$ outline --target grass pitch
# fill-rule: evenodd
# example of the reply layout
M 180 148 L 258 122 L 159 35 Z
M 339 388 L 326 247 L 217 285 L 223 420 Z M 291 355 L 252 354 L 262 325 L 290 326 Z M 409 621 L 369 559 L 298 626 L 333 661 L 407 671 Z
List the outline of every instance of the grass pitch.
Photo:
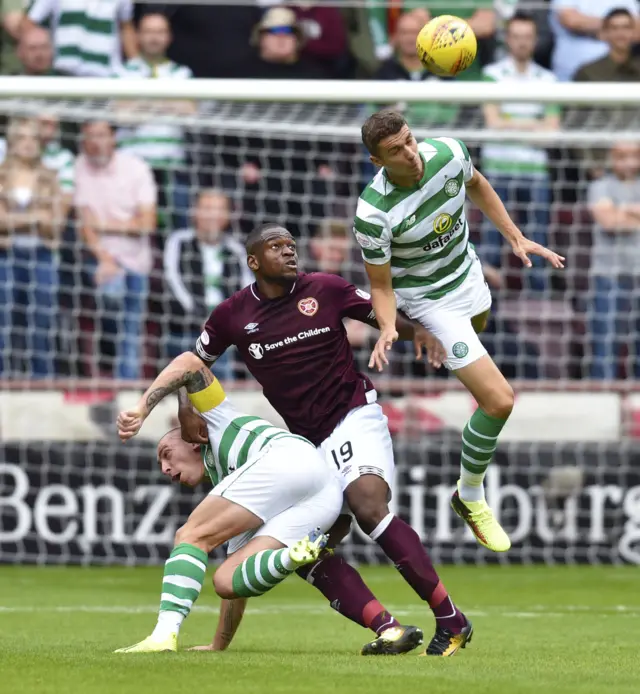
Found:
M 155 622 L 162 569 L 0 567 L 0 692 L 34 694 L 194 694 L 201 692 L 292 694 L 376 694 L 380 692 L 456 694 L 600 694 L 609 690 L 621 694 L 640 692 L 640 569 L 629 567 L 443 567 L 442 576 L 454 598 L 473 620 L 476 631 L 472 644 L 453 659 L 415 657 L 361 658 L 357 653 L 370 634 L 335 614 L 312 587 L 293 576 L 265 597 L 251 599 L 245 619 L 229 651 L 222 653 L 190 653 L 147 655 L 114 655 L 111 650 L 136 642 L 149 634 Z M 433 618 L 392 568 L 365 569 L 363 573 L 371 588 L 402 622 L 420 625 L 429 639 L 433 631 Z M 216 624 L 218 600 L 208 582 L 196 608 L 183 627 L 181 647 L 209 642 Z

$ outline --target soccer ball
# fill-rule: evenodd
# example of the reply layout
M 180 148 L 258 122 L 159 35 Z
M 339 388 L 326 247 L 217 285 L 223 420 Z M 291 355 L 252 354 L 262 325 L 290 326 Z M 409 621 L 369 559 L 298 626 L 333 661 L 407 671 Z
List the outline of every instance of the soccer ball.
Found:
M 423 65 L 430 71 L 439 76 L 454 76 L 468 68 L 475 58 L 477 50 L 477 42 L 474 32 L 466 21 L 457 17 L 449 15 L 443 15 L 434 18 L 423 27 L 418 35 L 416 42 L 417 53 Z

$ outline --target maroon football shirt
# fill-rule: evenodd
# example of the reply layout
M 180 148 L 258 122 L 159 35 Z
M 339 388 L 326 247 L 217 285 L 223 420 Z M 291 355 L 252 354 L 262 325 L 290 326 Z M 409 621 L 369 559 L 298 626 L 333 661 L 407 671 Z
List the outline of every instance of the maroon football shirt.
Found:
M 368 378 L 357 371 L 342 319 L 351 318 L 365 322 L 373 317 L 373 310 L 369 295 L 335 275 L 321 273 L 301 274 L 289 294 L 272 300 L 260 295 L 256 283 L 242 289 L 216 307 L 210 316 L 196 345 L 196 352 L 206 361 L 213 361 L 231 345 L 235 345 L 252 375 L 260 384 L 267 399 L 282 417 L 291 431 L 307 438 L 317 445 L 326 439 L 351 409 L 368 403 L 366 393 L 374 388 Z

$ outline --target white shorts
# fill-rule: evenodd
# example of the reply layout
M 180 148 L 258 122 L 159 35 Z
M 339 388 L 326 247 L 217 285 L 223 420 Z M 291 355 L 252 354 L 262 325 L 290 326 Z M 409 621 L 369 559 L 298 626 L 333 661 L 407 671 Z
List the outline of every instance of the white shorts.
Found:
M 328 530 L 338 517 L 342 504 L 342 490 L 336 470 L 324 460 L 310 444 L 292 437 L 283 437 L 266 446 L 258 458 L 246 464 L 224 479 L 210 492 L 238 504 L 263 520 L 264 524 L 259 528 L 245 532 L 231 539 L 228 545 L 228 554 L 233 553 L 248 543 L 253 537 L 264 536 L 273 537 L 286 546 L 290 546 L 307 535 L 312 530 L 319 527 L 323 531 Z
M 332 433 L 317 449 L 323 453 L 327 462 L 339 470 L 343 491 L 354 481 L 363 475 L 374 474 L 385 480 L 391 490 L 394 474 L 394 456 L 391 437 L 388 427 L 388 420 L 381 407 L 376 402 L 352 409 L 337 426 Z M 343 507 L 343 512 L 349 511 Z
M 470 364 L 484 356 L 487 352 L 471 323 L 472 318 L 490 309 L 492 300 L 488 286 L 484 279 L 480 261 L 476 257 L 464 282 L 456 289 L 437 300 L 422 299 L 410 300 L 397 297 L 398 308 L 403 310 L 409 318 L 417 321 L 440 339 L 448 355 L 444 365 L 449 369 L 454 371 Z

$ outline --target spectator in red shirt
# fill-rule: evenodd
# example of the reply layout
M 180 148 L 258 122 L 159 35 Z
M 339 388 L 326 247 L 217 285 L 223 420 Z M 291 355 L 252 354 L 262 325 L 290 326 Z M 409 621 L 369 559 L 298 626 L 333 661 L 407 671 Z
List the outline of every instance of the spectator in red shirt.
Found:
M 347 35 L 343 15 L 337 7 L 318 6 L 315 2 L 300 1 L 291 6 L 296 15 L 297 23 L 301 28 L 305 41 L 301 54 L 303 58 L 315 61 L 324 68 L 329 78 L 339 78 L 343 76 L 348 63 L 348 52 Z

